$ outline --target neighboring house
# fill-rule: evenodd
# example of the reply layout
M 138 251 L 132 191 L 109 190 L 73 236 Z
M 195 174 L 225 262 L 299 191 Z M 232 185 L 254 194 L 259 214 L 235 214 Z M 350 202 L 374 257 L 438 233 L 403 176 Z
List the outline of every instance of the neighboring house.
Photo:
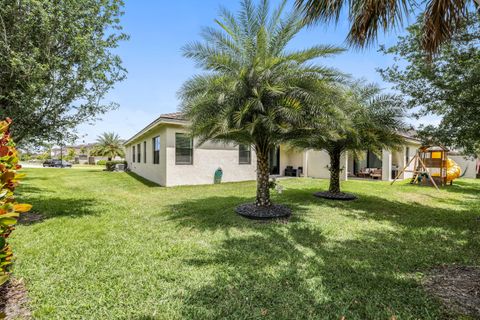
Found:
M 61 146 L 55 146 L 51 148 L 51 157 L 54 159 L 58 159 L 62 157 L 65 158 L 68 154 L 69 150 L 75 150 L 75 157 L 71 160 L 75 163 L 80 164 L 97 164 L 97 162 L 102 160 L 107 161 L 108 159 L 107 157 L 97 156 L 91 156 L 91 154 L 96 145 L 95 143 L 87 143 L 85 144 L 74 145 L 70 145 L 59 147 Z M 116 157 L 112 160 L 124 160 L 120 157 Z
M 227 182 L 256 180 L 256 158 L 255 153 L 250 146 L 209 142 L 197 147 L 197 139 L 192 139 L 188 134 L 188 121 L 183 118 L 181 113 L 171 113 L 162 115 L 125 142 L 126 152 L 126 160 L 131 171 L 162 186 L 168 186 L 210 184 L 214 182 L 214 176 L 217 169 L 221 169 L 223 173 L 222 181 Z M 388 181 L 393 179 L 415 155 L 421 145 L 420 141 L 406 134 L 402 134 L 407 142 L 398 151 L 383 150 L 381 155 L 366 151 L 357 158 L 351 154 L 345 153 L 342 157 L 342 180 L 355 177 L 374 178 Z M 270 157 L 271 174 L 275 176 L 298 175 L 315 178 L 329 178 L 329 155 L 323 151 L 308 150 L 304 151 L 291 148 L 283 145 L 273 151 Z M 470 166 L 468 161 L 463 162 L 452 156 L 463 169 Z M 407 179 L 412 177 L 411 171 L 400 175 L 400 179 Z M 473 179 L 475 176 L 475 162 L 472 161 L 471 170 Z M 413 161 L 409 169 L 413 170 Z
M 94 148 L 95 144 L 93 143 L 86 143 L 88 144 L 73 145 L 59 146 L 55 146 L 51 148 L 51 157 L 54 158 L 60 158 L 62 155 L 63 157 L 68 154 L 69 150 L 73 149 L 75 151 L 75 155 L 78 156 L 83 155 L 87 157 L 92 149 Z

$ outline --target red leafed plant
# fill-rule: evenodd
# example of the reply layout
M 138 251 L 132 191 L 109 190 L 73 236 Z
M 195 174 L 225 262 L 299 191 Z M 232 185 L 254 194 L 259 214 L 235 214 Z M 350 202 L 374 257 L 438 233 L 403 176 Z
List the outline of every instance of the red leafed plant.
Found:
M 15 201 L 14 194 L 15 189 L 23 175 L 16 173 L 21 167 L 18 163 L 19 159 L 15 145 L 10 136 L 9 130 L 12 120 L 8 118 L 0 123 L 0 214 L 0 286 L 9 279 L 10 270 L 12 263 L 12 259 L 13 253 L 10 245 L 8 244 L 7 239 L 13 230 L 20 213 L 26 212 L 31 209 L 31 205 L 27 204 L 20 204 Z

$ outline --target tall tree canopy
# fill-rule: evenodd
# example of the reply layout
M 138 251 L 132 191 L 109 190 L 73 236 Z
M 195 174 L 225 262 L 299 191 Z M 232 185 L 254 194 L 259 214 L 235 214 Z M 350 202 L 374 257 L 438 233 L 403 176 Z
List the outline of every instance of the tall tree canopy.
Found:
M 383 48 L 384 53 L 394 55 L 396 63 L 392 66 L 380 71 L 385 80 L 393 83 L 397 89 L 409 97 L 408 105 L 414 110 L 417 116 L 423 116 L 431 114 L 442 117 L 439 126 L 428 125 L 422 132 L 424 137 L 428 139 L 433 143 L 441 143 L 451 147 L 463 148 L 468 154 L 480 154 L 480 148 L 480 20 L 478 15 L 473 14 L 460 25 L 451 42 L 443 45 L 430 64 L 425 63 L 426 56 L 421 49 L 420 42 L 423 26 L 421 21 L 409 27 L 407 35 L 399 38 L 398 43 L 390 48 Z
M 357 82 L 349 85 L 338 86 L 335 93 L 331 95 L 332 107 L 336 108 L 338 113 L 342 115 L 340 121 L 331 122 L 329 134 L 324 134 L 323 125 L 317 126 L 323 122 L 313 117 L 309 119 L 309 128 L 292 140 L 292 145 L 306 149 L 323 150 L 327 151 L 330 157 L 330 173 L 329 198 L 344 198 L 340 188 L 341 155 L 346 151 L 355 153 L 366 150 L 381 153 L 383 149 L 390 149 L 398 147 L 403 143 L 403 139 L 398 133 L 405 129 L 404 116 L 404 109 L 401 96 L 382 93 L 380 88 L 375 85 L 367 85 L 361 82 Z
M 458 24 L 467 14 L 469 10 L 476 10 L 480 5 L 480 0 L 429 0 L 420 2 L 413 0 L 372 0 L 368 1 L 362 0 L 296 0 L 297 6 L 303 10 L 307 22 L 314 23 L 334 20 L 338 22 L 343 9 L 347 10 L 350 23 L 350 30 L 347 38 L 349 42 L 355 46 L 364 46 L 375 41 L 379 30 L 387 31 L 400 25 L 410 11 L 423 10 L 421 17 L 423 22 L 420 41 L 422 49 L 430 54 L 436 52 L 440 45 L 450 39 Z
M 304 26 L 299 12 L 284 12 L 286 1 L 273 11 L 269 11 L 269 1 L 262 0 L 257 7 L 249 0 L 242 0 L 240 10 L 237 15 L 225 9 L 221 9 L 216 28 L 205 28 L 202 34 L 205 41 L 188 44 L 184 49 L 185 56 L 193 59 L 205 72 L 190 79 L 181 87 L 182 110 L 191 121 L 192 134 L 199 138 L 200 143 L 210 140 L 229 142 L 253 146 L 257 157 L 257 189 L 256 206 L 267 207 L 271 205 L 269 190 L 269 153 L 284 140 L 286 134 L 294 127 L 301 127 L 307 113 L 319 113 L 325 115 L 321 97 L 322 90 L 327 90 L 328 84 L 336 75 L 335 71 L 312 63 L 313 59 L 339 53 L 341 49 L 329 46 L 318 45 L 307 49 L 294 51 L 287 50 L 287 45 Z
M 123 0 L 78 0 L 74 1 L 44 0 L 0 0 L 0 118 L 11 117 L 15 122 L 11 132 L 17 143 L 22 143 L 46 140 L 58 140 L 59 136 L 79 124 L 93 119 L 114 107 L 114 103 L 103 103 L 106 94 L 116 82 L 125 78 L 125 71 L 118 56 L 112 52 L 119 42 L 128 38 L 121 30 L 119 19 L 122 14 Z

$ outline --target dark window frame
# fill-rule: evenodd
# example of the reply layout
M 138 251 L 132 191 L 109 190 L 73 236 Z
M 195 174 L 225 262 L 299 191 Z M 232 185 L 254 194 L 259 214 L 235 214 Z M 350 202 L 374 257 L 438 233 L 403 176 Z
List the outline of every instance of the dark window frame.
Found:
M 383 159 L 379 158 L 375 153 L 369 150 L 367 150 L 367 158 L 366 167 L 369 168 L 381 168 L 381 167 L 383 164 Z M 373 164 L 381 164 L 380 166 L 378 165 L 373 166 L 375 165 Z
M 410 147 L 408 146 L 406 146 L 405 153 L 405 166 L 407 165 L 410 159 L 409 160 L 410 156 Z
M 160 164 L 160 145 L 161 147 L 160 140 L 160 136 L 155 136 L 157 137 L 152 138 L 152 160 L 153 164 Z M 157 148 L 158 145 L 158 150 Z
M 135 163 L 136 161 L 135 162 L 136 158 L 136 149 L 135 145 L 133 146 L 132 147 L 132 162 Z
M 244 164 L 249 165 L 251 164 L 251 147 L 250 145 L 240 144 L 238 148 L 239 152 L 239 164 L 242 165 Z M 243 150 L 241 149 L 244 148 Z
M 144 163 L 147 163 L 147 143 L 146 139 L 143 143 L 143 157 Z
M 139 142 L 137 145 L 137 162 L 140 163 L 141 163 L 141 145 Z
M 175 132 L 175 164 L 178 165 L 193 165 L 193 149 L 194 151 L 193 144 L 193 139 L 186 133 L 177 132 L 176 134 Z M 189 147 L 179 147 L 178 138 L 178 137 L 182 136 L 182 138 L 186 138 L 185 137 L 189 139 Z M 178 155 L 183 151 L 185 154 L 188 149 L 189 151 L 189 156 L 188 154 L 189 160 L 190 161 L 179 161 L 179 156 L 183 157 L 187 156 L 184 154 Z

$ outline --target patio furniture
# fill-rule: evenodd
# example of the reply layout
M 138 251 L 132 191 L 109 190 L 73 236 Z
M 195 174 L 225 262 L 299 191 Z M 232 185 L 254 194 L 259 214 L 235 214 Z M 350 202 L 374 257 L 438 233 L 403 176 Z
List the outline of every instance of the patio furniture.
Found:
M 357 174 L 357 176 L 361 178 L 365 178 L 370 176 L 370 168 L 362 168 Z
M 381 179 L 382 177 L 382 169 L 378 169 L 376 168 L 371 171 L 370 176 L 373 179 Z
M 292 166 L 287 166 L 285 169 L 284 175 L 287 176 L 296 177 L 297 175 L 297 171 L 295 168 L 294 170 Z

